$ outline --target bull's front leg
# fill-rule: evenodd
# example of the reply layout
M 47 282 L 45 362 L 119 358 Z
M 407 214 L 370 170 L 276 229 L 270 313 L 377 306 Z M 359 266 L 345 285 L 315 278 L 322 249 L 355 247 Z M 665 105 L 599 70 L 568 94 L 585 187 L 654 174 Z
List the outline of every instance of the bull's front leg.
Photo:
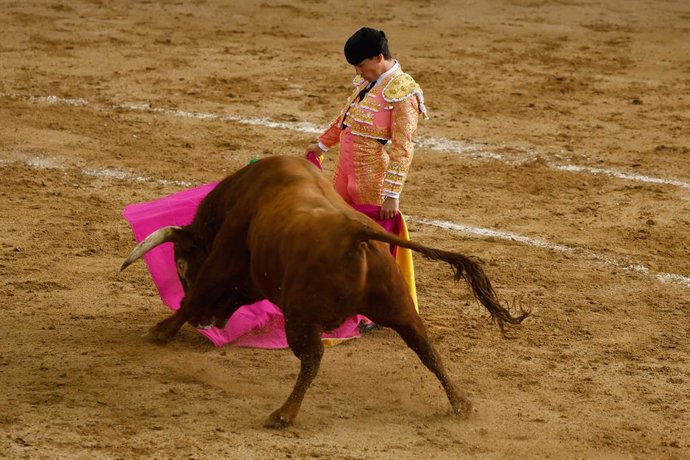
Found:
M 183 298 L 180 308 L 167 318 L 161 321 L 151 328 L 149 330 L 143 337 L 147 341 L 158 344 L 165 344 L 171 341 L 181 328 L 189 319 L 189 307 L 187 302 Z
M 299 358 L 301 363 L 300 372 L 292 392 L 284 404 L 270 415 L 264 426 L 271 428 L 283 428 L 292 424 L 298 413 L 305 394 L 318 372 L 324 349 L 321 340 L 321 333 L 314 324 L 295 324 L 297 321 L 286 318 L 286 333 L 289 345 L 295 355 Z
M 251 297 L 246 294 L 242 294 L 234 290 L 227 293 L 228 298 L 215 314 L 214 317 L 215 322 L 214 326 L 219 329 L 223 329 L 226 327 L 227 323 L 234 313 L 241 307 L 245 305 L 249 305 L 262 299 L 262 297 Z

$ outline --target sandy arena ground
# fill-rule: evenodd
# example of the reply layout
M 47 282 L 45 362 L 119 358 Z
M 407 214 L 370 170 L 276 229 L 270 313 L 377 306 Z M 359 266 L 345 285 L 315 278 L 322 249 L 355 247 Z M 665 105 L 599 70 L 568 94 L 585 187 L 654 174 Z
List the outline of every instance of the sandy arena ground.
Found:
M 528 458 L 690 458 L 690 4 L 685 0 L 610 0 L 382 1 L 292 1 L 0 1 L 0 400 L 0 458 Z M 118 274 L 118 268 L 133 246 L 132 233 L 120 214 L 124 206 L 222 178 L 252 159 L 281 154 L 297 155 L 333 117 L 349 91 L 352 71 L 341 56 L 342 41 L 364 24 L 385 29 L 394 54 L 423 87 L 432 119 L 420 126 L 416 156 L 402 202 L 414 239 L 429 245 L 480 257 L 501 298 L 531 307 L 534 314 L 506 341 L 445 265 L 415 258 L 422 314 L 453 378 L 470 396 L 477 410 L 466 422 L 454 418 L 438 382 L 391 331 L 383 330 L 329 350 L 294 427 L 281 431 L 263 429 L 263 420 L 288 396 L 299 366 L 289 350 L 217 349 L 188 326 L 165 348 L 144 342 L 140 335 L 167 314 L 142 263 Z

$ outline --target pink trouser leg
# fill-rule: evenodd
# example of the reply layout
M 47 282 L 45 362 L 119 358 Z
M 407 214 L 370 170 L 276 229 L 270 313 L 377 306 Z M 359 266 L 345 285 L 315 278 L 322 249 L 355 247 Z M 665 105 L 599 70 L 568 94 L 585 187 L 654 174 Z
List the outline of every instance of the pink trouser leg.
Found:
M 353 136 L 347 128 L 341 135 L 340 142 L 340 150 L 338 163 L 335 170 L 334 177 L 334 186 L 337 192 L 344 200 L 350 204 L 354 203 L 359 204 L 359 193 L 356 181 L 354 159 L 354 141 Z

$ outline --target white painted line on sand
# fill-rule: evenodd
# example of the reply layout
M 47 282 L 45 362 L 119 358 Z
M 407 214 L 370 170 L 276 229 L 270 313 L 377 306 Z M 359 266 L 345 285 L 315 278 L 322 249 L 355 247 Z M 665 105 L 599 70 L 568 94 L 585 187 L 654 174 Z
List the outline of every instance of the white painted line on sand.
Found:
M 283 122 L 261 117 L 255 117 L 245 118 L 234 115 L 220 115 L 208 112 L 197 112 L 153 107 L 147 103 L 136 103 L 115 104 L 108 106 L 93 104 L 82 98 L 60 98 L 56 96 L 44 96 L 30 97 L 0 93 L 0 97 L 15 99 L 24 99 L 34 103 L 57 104 L 62 104 L 80 107 L 86 106 L 99 110 L 109 110 L 113 108 L 162 114 L 168 116 L 189 118 L 201 120 L 225 121 L 274 129 L 283 129 L 312 134 L 318 134 L 324 131 L 325 127 L 305 122 Z M 430 138 L 422 137 L 417 140 L 417 145 L 437 151 L 457 154 L 463 156 L 500 161 L 508 163 L 516 161 L 509 159 L 504 155 L 483 147 L 461 141 L 441 138 Z M 606 175 L 620 179 L 653 184 L 674 186 L 690 190 L 690 183 L 680 180 L 654 177 L 626 172 L 611 168 L 598 168 L 568 164 L 563 164 L 550 162 L 546 164 L 548 168 L 561 171 L 599 175 Z M 518 158 L 516 162 L 524 162 L 527 158 Z
M 524 236 L 515 233 L 478 227 L 469 226 L 446 221 L 436 220 L 419 219 L 410 217 L 410 220 L 414 222 L 450 230 L 461 233 L 490 238 L 491 237 L 503 240 L 513 241 L 528 245 L 560 252 L 572 252 L 574 248 L 559 244 L 550 243 L 544 240 Z
M 647 176 L 634 173 L 629 173 L 614 169 L 599 168 L 571 165 L 560 165 L 554 164 L 550 166 L 557 170 L 588 173 L 596 175 L 607 175 L 623 179 L 648 183 L 666 185 L 670 185 L 688 189 L 690 189 L 690 183 L 678 180 L 670 179 L 666 179 Z
M 162 185 L 172 185 L 184 187 L 191 187 L 197 184 L 187 181 L 172 181 L 160 179 L 153 179 L 143 176 L 138 176 L 128 172 L 110 168 L 108 169 L 85 168 L 80 171 L 86 176 L 122 180 L 128 180 L 136 182 L 149 183 L 154 183 Z
M 543 249 L 564 253 L 571 253 L 584 249 L 556 243 L 552 243 L 542 239 L 530 237 L 511 232 L 472 226 L 440 220 L 417 218 L 413 216 L 406 216 L 410 222 L 431 226 L 484 238 L 494 238 L 518 243 Z M 198 185 L 190 182 L 155 179 L 112 168 L 96 168 L 88 167 L 82 168 L 71 166 L 84 176 L 115 180 L 120 180 L 186 187 Z M 659 273 L 653 272 L 643 265 L 614 260 L 607 256 L 588 250 L 584 250 L 587 255 L 594 259 L 615 267 L 654 277 L 659 281 L 665 283 L 677 284 L 690 288 L 690 277 L 671 273 Z M 46 169 L 67 171 L 70 167 L 64 165 L 57 158 L 23 154 L 18 152 L 14 152 L 14 159 L 0 159 L 0 167 L 20 163 L 35 169 Z
M 511 232 L 464 225 L 446 221 L 423 219 L 407 216 L 409 221 L 453 231 L 459 233 L 472 235 L 487 238 L 494 238 L 508 241 L 512 241 L 531 246 L 563 253 L 573 253 L 577 251 L 584 251 L 584 254 L 607 265 L 628 271 L 651 276 L 664 283 L 677 284 L 690 288 L 690 277 L 671 273 L 660 273 L 654 272 L 642 264 L 632 264 L 628 262 L 613 259 L 608 256 L 586 249 L 549 242 L 542 239 L 529 237 Z
M 13 158 L 0 159 L 0 166 L 16 164 L 19 163 L 34 169 L 47 170 L 57 170 L 66 171 L 70 168 L 74 168 L 78 170 L 79 174 L 90 177 L 108 179 L 125 180 L 143 183 L 152 183 L 160 185 L 170 185 L 182 187 L 191 187 L 200 184 L 187 181 L 173 181 L 161 179 L 154 179 L 129 172 L 111 168 L 103 168 L 81 167 L 74 165 L 66 166 L 58 159 L 54 157 L 48 157 L 35 154 L 29 154 L 16 151 L 12 153 Z

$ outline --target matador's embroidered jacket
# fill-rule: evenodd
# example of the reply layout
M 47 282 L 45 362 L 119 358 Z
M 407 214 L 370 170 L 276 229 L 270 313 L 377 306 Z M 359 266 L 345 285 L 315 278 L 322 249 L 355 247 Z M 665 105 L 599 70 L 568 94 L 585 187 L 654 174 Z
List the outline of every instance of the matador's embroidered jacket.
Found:
M 360 92 L 368 87 L 369 82 L 358 76 L 353 80 L 354 89 L 342 111 L 319 138 L 319 146 L 324 152 L 341 141 L 341 136 L 345 134 L 354 136 L 353 142 L 346 144 L 353 145 L 352 156 L 357 179 L 361 202 L 381 204 L 384 197 L 399 198 L 412 160 L 414 149 L 412 139 L 417 127 L 419 114 L 427 118 L 422 90 L 412 77 L 402 71 L 397 61 L 390 70 L 382 75 L 360 101 Z M 388 153 L 383 147 L 390 140 L 390 147 Z

